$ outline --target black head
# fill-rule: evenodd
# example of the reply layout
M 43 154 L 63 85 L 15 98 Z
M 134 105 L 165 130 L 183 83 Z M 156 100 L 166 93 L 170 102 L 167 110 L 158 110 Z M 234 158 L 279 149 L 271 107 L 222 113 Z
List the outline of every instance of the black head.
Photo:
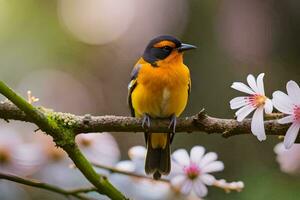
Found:
M 156 61 L 163 60 L 169 56 L 172 52 L 172 51 L 176 50 L 180 53 L 186 50 L 193 49 L 197 48 L 195 46 L 181 43 L 182 42 L 172 36 L 167 35 L 163 35 L 155 38 L 150 41 L 147 46 L 145 50 L 143 55 L 143 59 L 154 66 L 155 66 Z

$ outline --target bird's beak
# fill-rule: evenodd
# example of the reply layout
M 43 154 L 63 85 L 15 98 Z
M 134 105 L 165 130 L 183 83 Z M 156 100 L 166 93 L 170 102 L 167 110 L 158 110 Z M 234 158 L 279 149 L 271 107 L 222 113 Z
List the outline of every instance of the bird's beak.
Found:
M 181 52 L 189 50 L 196 49 L 197 47 L 193 45 L 187 44 L 182 43 L 180 47 L 178 49 L 179 52 Z

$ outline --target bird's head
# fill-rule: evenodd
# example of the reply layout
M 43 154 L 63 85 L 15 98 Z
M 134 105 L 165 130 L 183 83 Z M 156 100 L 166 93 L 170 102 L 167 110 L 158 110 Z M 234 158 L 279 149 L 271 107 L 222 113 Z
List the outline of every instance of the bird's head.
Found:
M 166 35 L 162 35 L 164 36 L 159 36 L 151 40 L 148 44 L 144 52 L 143 57 L 144 60 L 149 63 L 153 66 L 157 66 L 161 65 L 158 63 L 167 63 L 179 61 L 182 61 L 182 56 L 184 51 L 195 49 L 196 49 L 196 46 L 188 44 L 185 44 L 180 41 L 174 37 L 172 36 Z

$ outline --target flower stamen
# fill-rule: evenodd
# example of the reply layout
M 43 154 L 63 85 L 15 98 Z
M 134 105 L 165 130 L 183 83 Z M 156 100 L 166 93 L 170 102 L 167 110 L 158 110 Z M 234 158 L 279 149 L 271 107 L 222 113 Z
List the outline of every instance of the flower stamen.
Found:
M 195 163 L 192 163 L 188 166 L 184 167 L 184 172 L 188 177 L 188 178 L 192 180 L 198 177 L 200 173 L 200 169 L 199 168 Z
M 81 138 L 79 142 L 82 146 L 87 147 L 91 146 L 92 142 L 90 139 L 85 138 Z
M 248 100 L 253 107 L 259 107 L 264 105 L 267 99 L 267 97 L 263 95 L 257 94 L 253 94 L 255 95 L 252 95 L 248 97 L 247 96 Z
M 0 164 L 5 164 L 9 162 L 10 160 L 10 155 L 8 151 L 4 149 L 0 149 Z
M 294 120 L 298 122 L 300 122 L 300 106 L 296 105 L 294 108 Z

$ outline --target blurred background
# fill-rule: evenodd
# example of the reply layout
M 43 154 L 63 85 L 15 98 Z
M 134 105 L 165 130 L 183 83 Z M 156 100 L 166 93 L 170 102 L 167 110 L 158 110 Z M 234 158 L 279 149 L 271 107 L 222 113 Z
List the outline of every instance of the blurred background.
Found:
M 80 114 L 89 113 L 95 115 L 129 115 L 129 110 L 126 103 L 129 75 L 134 64 L 141 55 L 148 41 L 153 37 L 163 34 L 170 34 L 176 36 L 185 42 L 199 46 L 196 51 L 188 52 L 185 56 L 185 62 L 190 68 L 192 80 L 192 92 L 184 116 L 193 115 L 204 107 L 209 115 L 231 119 L 235 113 L 229 109 L 229 100 L 241 94 L 229 88 L 233 81 L 245 82 L 247 74 L 251 73 L 257 75 L 262 72 L 266 73 L 265 84 L 267 95 L 271 97 L 272 92 L 279 89 L 285 91 L 285 85 L 288 80 L 294 80 L 299 83 L 300 73 L 300 2 L 296 0 L 277 1 L 273 0 L 229 0 L 225 1 L 209 0 L 154 0 L 150 1 L 142 0 L 59 0 L 55 1 L 21 0 L 0 0 L 0 78 L 25 97 L 28 89 L 41 100 L 37 104 L 59 111 Z M 172 149 L 183 148 L 189 149 L 195 145 L 202 145 L 210 151 L 216 151 L 225 165 L 225 171 L 219 174 L 228 181 L 241 180 L 245 182 L 245 190 L 240 193 L 225 194 L 222 190 L 210 188 L 207 199 L 227 199 L 250 200 L 254 199 L 293 200 L 300 199 L 300 177 L 281 173 L 273 148 L 279 141 L 276 137 L 269 136 L 267 141 L 261 143 L 251 135 L 243 135 L 225 139 L 217 135 L 195 134 L 177 134 L 173 142 Z M 44 138 L 41 133 L 33 134 L 34 126 L 26 123 L 13 123 L 7 124 L 3 122 L 0 127 L 0 141 L 14 141 L 16 145 L 26 145 L 18 155 L 31 155 L 29 159 L 38 169 L 23 170 L 22 175 L 29 175 L 45 181 L 54 183 L 63 181 L 49 179 L 44 175 L 52 173 L 52 178 L 58 176 L 59 170 L 49 164 L 50 160 L 58 162 L 64 155 L 53 148 L 46 150 L 48 157 L 44 155 L 33 155 L 30 151 L 37 153 L 34 149 L 45 144 L 53 145 L 49 138 Z M 131 146 L 144 144 L 143 134 L 121 133 L 112 133 L 115 139 L 108 136 L 103 139 L 111 144 L 113 151 L 106 163 L 113 164 L 122 159 L 127 159 L 127 151 Z M 0 180 L 0 199 L 65 199 L 58 195 Z M 69 176 L 73 178 L 70 185 L 83 181 L 79 174 L 72 172 Z M 4 138 L 8 133 L 14 138 Z M 68 168 L 69 160 L 64 165 Z

